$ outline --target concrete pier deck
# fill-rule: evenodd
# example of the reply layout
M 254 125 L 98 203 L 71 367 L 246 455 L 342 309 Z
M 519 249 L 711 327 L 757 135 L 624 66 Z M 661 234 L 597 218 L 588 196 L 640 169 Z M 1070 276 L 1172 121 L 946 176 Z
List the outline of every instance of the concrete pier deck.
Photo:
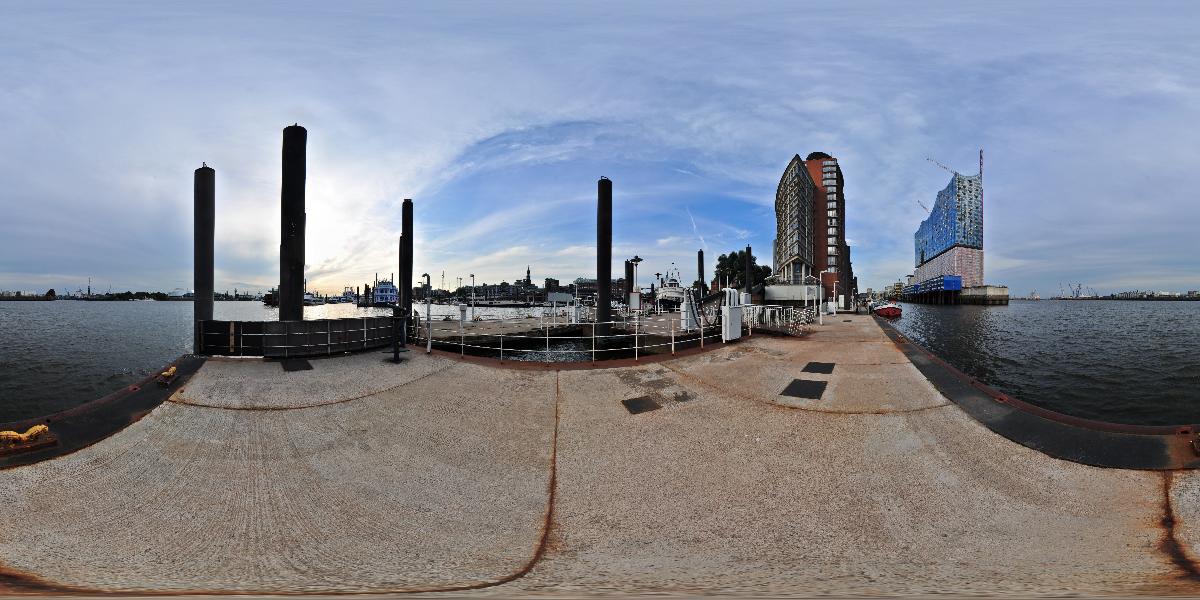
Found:
M 449 592 L 484 595 L 642 594 L 853 595 L 969 594 L 992 595 L 1200 595 L 1200 473 L 1102 468 L 1054 458 L 995 434 L 940 392 L 870 316 L 838 315 L 804 339 L 757 336 L 700 354 L 644 365 L 588 370 L 516 369 L 413 351 L 399 367 L 375 352 L 312 362 L 313 371 L 284 372 L 278 364 L 249 360 L 208 361 L 169 401 L 114 435 L 70 455 L 0 471 L 0 558 L 0 593 L 235 593 Z M 798 379 L 826 384 L 814 399 L 780 394 Z M 635 397 L 661 406 L 633 415 L 621 402 Z M 834 363 L 829 374 L 804 371 L 809 362 Z

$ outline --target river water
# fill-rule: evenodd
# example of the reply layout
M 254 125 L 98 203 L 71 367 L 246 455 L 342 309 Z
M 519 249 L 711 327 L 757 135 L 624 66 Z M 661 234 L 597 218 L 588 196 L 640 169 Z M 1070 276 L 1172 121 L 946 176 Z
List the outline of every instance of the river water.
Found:
M 901 331 L 963 371 L 1016 398 L 1067 414 L 1114 422 L 1142 424 L 1200 423 L 1200 302 L 1047 301 L 1015 301 L 1007 307 L 904 305 L 904 316 L 895 323 Z M 191 349 L 191 302 L 91 302 L 57 301 L 53 302 L 0 302 L 0 423 L 52 413 L 90 401 L 142 379 Z M 215 318 L 235 320 L 276 320 L 277 310 L 255 302 L 216 302 Z M 305 308 L 306 319 L 385 315 L 391 311 L 340 304 Z M 479 309 L 479 316 L 487 318 L 523 316 L 541 309 Z M 434 306 L 433 316 L 458 315 L 455 306 Z
M 1065 414 L 1111 422 L 1152 425 L 1200 424 L 1200 302 L 1013 300 L 1009 306 L 946 306 L 903 304 L 903 316 L 893 323 L 901 332 L 962 371 L 1015 398 Z
M 181 355 L 192 352 L 192 302 L 102 301 L 0 302 L 0 423 L 50 414 L 96 399 L 143 379 Z M 277 308 L 264 306 L 261 302 L 215 302 L 214 318 L 221 320 L 278 320 Z M 389 308 L 359 308 L 351 304 L 332 304 L 304 308 L 305 319 L 356 317 L 392 314 Z M 482 318 L 513 318 L 540 309 L 480 308 L 476 312 Z M 458 315 L 456 306 L 432 306 L 435 318 L 447 314 Z

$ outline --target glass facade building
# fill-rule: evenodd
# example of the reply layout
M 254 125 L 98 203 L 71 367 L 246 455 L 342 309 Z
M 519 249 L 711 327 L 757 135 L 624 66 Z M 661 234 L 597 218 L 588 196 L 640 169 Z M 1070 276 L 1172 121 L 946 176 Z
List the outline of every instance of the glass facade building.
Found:
M 915 242 L 914 265 L 918 267 L 932 260 L 953 247 L 959 246 L 983 250 L 982 185 L 980 175 L 970 176 L 956 174 L 946 188 L 939 193 L 928 218 L 922 222 L 914 236 Z

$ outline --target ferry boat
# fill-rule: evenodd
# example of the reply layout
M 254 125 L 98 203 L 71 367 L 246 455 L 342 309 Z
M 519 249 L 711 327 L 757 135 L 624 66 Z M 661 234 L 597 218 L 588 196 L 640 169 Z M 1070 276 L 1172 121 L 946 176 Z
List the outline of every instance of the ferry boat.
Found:
M 873 313 L 885 319 L 893 319 L 901 317 L 902 313 L 902 310 L 900 306 L 891 302 L 877 305 L 873 309 Z
M 663 310 L 670 311 L 678 310 L 682 304 L 686 293 L 685 289 L 680 282 L 680 274 L 673 262 L 671 268 L 667 270 L 666 276 L 656 294 L 659 307 Z
M 376 286 L 372 290 L 372 302 L 375 307 L 394 307 L 398 301 L 398 288 L 389 280 L 382 280 L 377 282 Z

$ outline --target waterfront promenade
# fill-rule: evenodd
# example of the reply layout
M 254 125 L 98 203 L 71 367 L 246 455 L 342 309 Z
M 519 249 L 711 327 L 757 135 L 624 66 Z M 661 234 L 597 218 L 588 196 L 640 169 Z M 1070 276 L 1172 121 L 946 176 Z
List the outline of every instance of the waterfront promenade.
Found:
M 461 594 L 723 593 L 816 595 L 977 594 L 1200 594 L 1200 475 L 1193 471 L 1161 472 L 1101 468 L 1061 460 L 1010 441 L 982 425 L 939 392 L 871 316 L 838 315 L 803 339 L 760 336 L 677 359 L 600 369 L 564 370 L 411 352 L 399 367 L 377 352 L 312 361 L 313 370 L 290 372 L 260 360 L 210 360 L 166 402 L 132 425 L 82 451 L 0 473 L 0 559 L 0 591 L 64 594 L 87 592 L 248 593 L 451 591 Z M 660 409 L 631 415 L 622 400 L 653 400 Z M 803 372 L 809 362 L 834 363 L 829 374 Z

